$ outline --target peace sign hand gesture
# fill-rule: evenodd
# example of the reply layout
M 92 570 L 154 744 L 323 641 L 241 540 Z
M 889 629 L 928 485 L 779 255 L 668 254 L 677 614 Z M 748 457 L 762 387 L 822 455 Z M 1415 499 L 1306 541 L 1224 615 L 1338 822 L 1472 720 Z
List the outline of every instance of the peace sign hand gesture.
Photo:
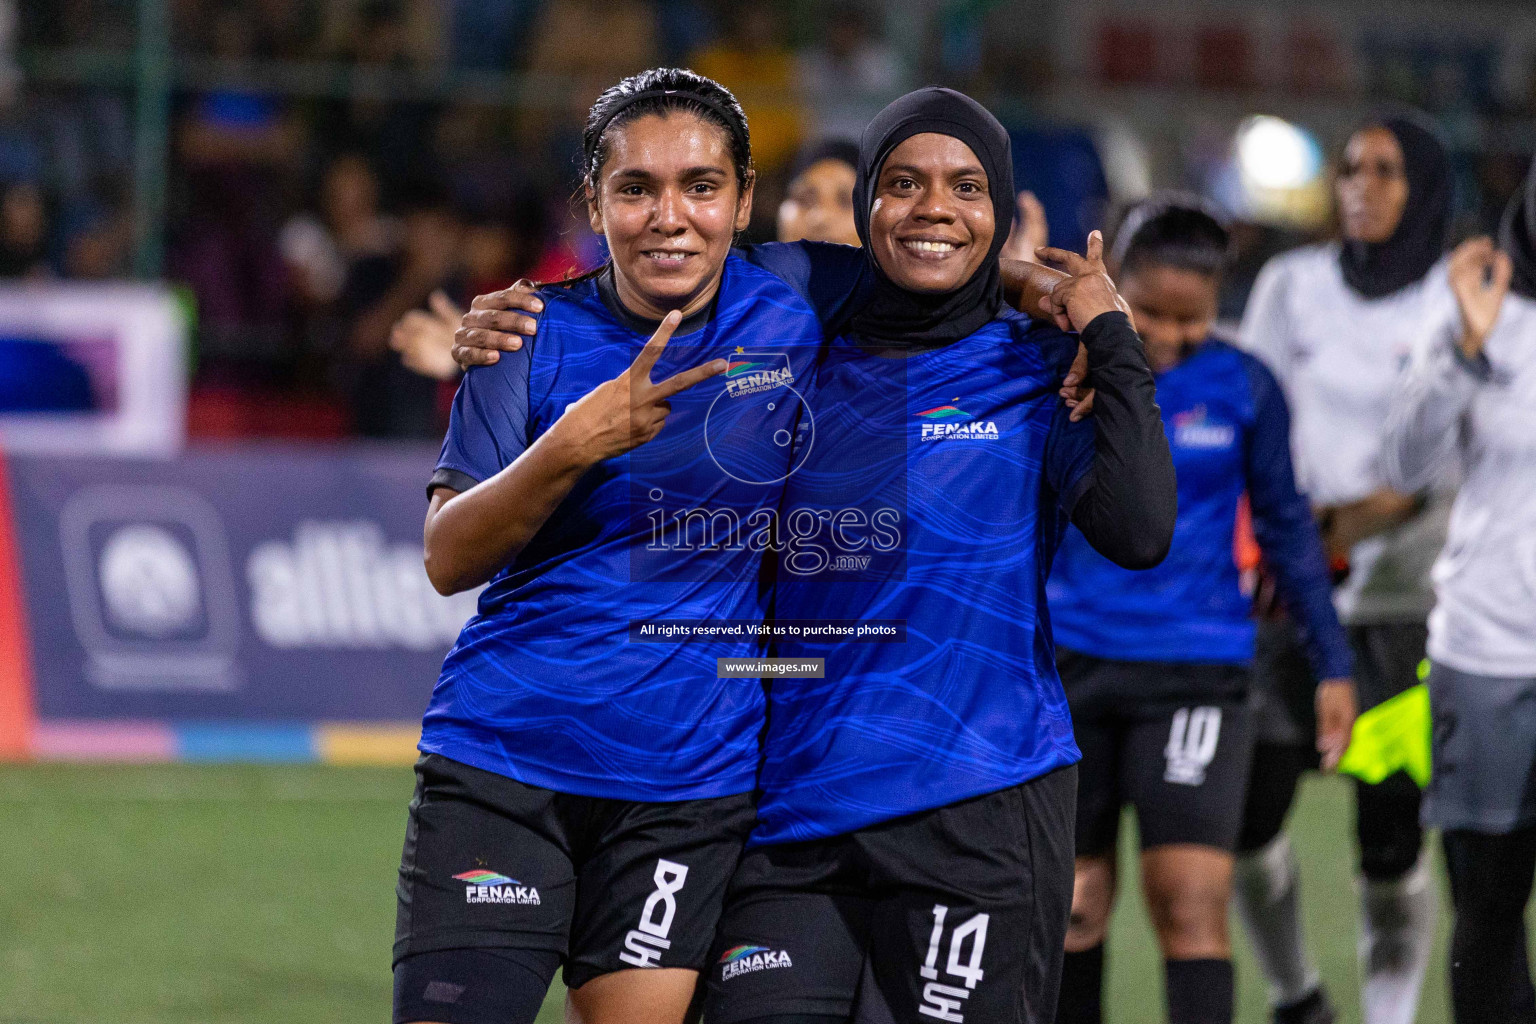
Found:
M 1062 265 L 1070 277 L 1056 285 L 1050 293 L 1040 299 L 1043 312 L 1059 318 L 1065 316 L 1074 330 L 1081 332 L 1096 317 L 1102 313 L 1117 310 L 1129 313 L 1129 306 L 1119 294 L 1109 276 L 1103 260 L 1103 235 L 1095 229 L 1088 237 L 1085 256 L 1053 247 L 1041 247 L 1035 251 L 1041 259 Z
M 1512 264 L 1508 255 L 1495 248 L 1491 239 L 1485 236 L 1468 240 L 1456 248 L 1449 263 L 1448 276 L 1459 307 L 1462 330 L 1458 345 L 1469 359 L 1477 359 L 1497 319 L 1512 276 Z
M 572 446 L 580 463 L 591 465 L 623 454 L 655 438 L 664 426 L 671 408 L 668 399 L 700 382 L 725 371 L 727 364 L 724 359 L 715 359 L 654 384 L 649 375 L 683 316 L 675 309 L 665 318 L 629 368 L 615 378 L 605 382 L 568 407 L 551 430 Z

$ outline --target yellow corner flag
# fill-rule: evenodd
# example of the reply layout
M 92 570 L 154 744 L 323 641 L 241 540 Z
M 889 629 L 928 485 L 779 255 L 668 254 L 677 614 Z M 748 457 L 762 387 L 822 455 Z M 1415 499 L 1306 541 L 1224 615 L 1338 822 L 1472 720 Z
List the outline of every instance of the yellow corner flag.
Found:
M 1349 745 L 1339 765 L 1339 772 L 1353 775 L 1370 784 L 1379 783 L 1398 770 L 1403 770 L 1423 789 L 1431 776 L 1431 713 L 1427 686 L 1421 683 L 1359 715 L 1354 724 Z

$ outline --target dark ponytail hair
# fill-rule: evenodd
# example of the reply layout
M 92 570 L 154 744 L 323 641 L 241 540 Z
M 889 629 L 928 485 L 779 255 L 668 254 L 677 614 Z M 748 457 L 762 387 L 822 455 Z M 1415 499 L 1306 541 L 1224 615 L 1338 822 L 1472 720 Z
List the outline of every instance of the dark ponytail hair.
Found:
M 611 130 L 643 116 L 681 111 L 693 114 L 720 127 L 726 133 L 739 189 L 745 191 L 752 173 L 749 131 L 745 114 L 733 94 L 717 82 L 689 70 L 676 68 L 656 68 L 628 77 L 603 92 L 591 108 L 582 135 L 583 153 L 582 184 L 595 196 L 601 170 L 608 157 Z
M 1164 193 L 1145 200 L 1130 209 L 1121 223 L 1111 253 L 1119 275 L 1150 266 L 1166 266 L 1214 277 L 1220 275 L 1227 266 L 1231 242 L 1223 217 L 1215 208 L 1197 196 L 1179 193 Z

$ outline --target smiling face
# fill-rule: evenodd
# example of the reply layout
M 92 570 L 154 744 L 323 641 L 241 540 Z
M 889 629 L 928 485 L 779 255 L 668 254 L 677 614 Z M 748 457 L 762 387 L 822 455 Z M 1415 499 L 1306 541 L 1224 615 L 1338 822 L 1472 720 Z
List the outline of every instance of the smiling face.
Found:
M 913 292 L 938 293 L 954 291 L 970 279 L 986 259 L 997 227 L 987 176 L 972 149 L 951 135 L 922 133 L 909 138 L 892 150 L 880 171 L 870 215 L 871 251 L 884 273 L 897 286 Z
M 1395 136 L 1384 127 L 1370 127 L 1355 133 L 1347 145 L 1336 188 L 1344 236 L 1353 241 L 1379 243 L 1387 241 L 1400 223 L 1408 200 L 1409 188 L 1403 152 Z
M 607 159 L 597 175 L 596 190 L 588 189 L 588 213 L 593 230 L 605 236 L 612 255 L 619 298 L 632 313 L 659 320 L 674 308 L 687 315 L 705 307 L 714 296 L 735 233 L 745 228 L 750 220 L 752 189 L 750 174 L 745 191 L 739 187 L 725 129 L 694 114 L 674 110 L 665 115 L 645 115 L 609 130 Z
M 853 193 L 856 175 L 853 167 L 839 159 L 823 159 L 809 166 L 791 181 L 778 213 L 778 240 L 784 242 L 804 240 L 832 242 L 860 246 L 853 213 Z
M 1117 278 L 1121 295 L 1130 306 L 1137 330 L 1143 341 L 1149 362 L 1155 372 L 1163 373 L 1177 365 L 1191 348 L 1206 339 L 1217 316 L 1219 279 L 1213 274 L 1160 264 L 1152 264 L 1121 273 Z

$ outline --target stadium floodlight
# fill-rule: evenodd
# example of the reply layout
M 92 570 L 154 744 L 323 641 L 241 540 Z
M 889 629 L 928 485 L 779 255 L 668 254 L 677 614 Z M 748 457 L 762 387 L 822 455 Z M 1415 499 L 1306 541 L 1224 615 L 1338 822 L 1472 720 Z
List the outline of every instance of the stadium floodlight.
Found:
M 1235 143 L 1238 168 L 1245 181 L 1262 189 L 1277 190 L 1298 190 L 1314 182 L 1322 171 L 1323 160 L 1321 148 L 1313 136 L 1303 128 L 1281 118 L 1269 115 L 1257 115 L 1247 119 L 1238 130 Z

